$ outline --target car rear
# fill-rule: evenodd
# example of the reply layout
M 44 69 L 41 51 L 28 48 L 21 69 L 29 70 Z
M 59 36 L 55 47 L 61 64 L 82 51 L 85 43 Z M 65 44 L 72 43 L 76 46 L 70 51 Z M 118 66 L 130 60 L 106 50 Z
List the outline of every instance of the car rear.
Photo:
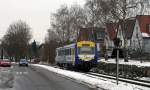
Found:
M 19 66 L 28 66 L 28 61 L 25 59 L 20 59 Z
M 0 62 L 0 66 L 6 67 L 10 67 L 11 65 L 11 61 L 8 59 L 1 59 Z

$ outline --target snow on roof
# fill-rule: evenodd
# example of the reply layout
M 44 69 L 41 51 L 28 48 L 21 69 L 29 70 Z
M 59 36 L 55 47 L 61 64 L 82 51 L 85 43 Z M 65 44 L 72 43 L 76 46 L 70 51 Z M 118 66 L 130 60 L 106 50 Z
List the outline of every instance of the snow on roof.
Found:
M 139 86 L 127 83 L 119 82 L 119 85 L 116 85 L 116 83 L 108 80 L 104 80 L 104 78 L 96 77 L 98 78 L 94 77 L 91 77 L 83 73 L 71 71 L 61 69 L 52 67 L 52 66 L 41 65 L 37 64 L 33 64 L 33 66 L 35 66 L 43 68 L 49 70 L 50 72 L 54 72 L 63 76 L 65 76 L 73 79 L 74 80 L 79 81 L 77 82 L 82 83 L 92 86 L 90 87 L 94 87 L 98 89 L 96 90 L 146 90 L 150 89 L 142 86 Z
M 150 37 L 148 33 L 142 33 L 142 37 Z

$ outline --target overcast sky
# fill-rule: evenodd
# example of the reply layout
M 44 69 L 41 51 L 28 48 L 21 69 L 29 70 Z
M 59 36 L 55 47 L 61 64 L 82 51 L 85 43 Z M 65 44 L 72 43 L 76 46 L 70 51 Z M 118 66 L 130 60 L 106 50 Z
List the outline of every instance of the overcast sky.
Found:
M 50 14 L 54 12 L 63 4 L 65 4 L 69 6 L 73 4 L 73 3 L 77 3 L 81 5 L 83 5 L 85 1 L 86 0 L 0 0 L 0 39 L 1 39 L 7 30 L 8 26 L 12 23 L 16 21 L 21 20 L 25 21 L 32 29 L 31 30 L 33 37 L 32 41 L 34 38 L 36 41 L 43 42 L 44 39 L 48 28 L 50 27 Z

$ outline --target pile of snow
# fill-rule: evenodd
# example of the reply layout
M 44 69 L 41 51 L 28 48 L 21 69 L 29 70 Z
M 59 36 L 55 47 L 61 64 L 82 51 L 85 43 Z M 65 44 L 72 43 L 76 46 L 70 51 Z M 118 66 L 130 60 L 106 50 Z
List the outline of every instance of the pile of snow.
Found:
M 139 67 L 143 67 L 142 66 L 146 67 L 150 67 L 150 62 L 144 62 L 140 63 L 142 62 L 135 60 L 129 60 L 128 62 L 124 62 L 124 59 L 119 59 L 119 64 L 130 65 L 135 65 Z M 116 63 L 116 59 L 108 59 L 107 61 L 104 59 L 100 59 L 99 62 L 112 63 Z
M 142 36 L 145 37 L 150 37 L 148 33 L 142 33 Z
M 139 79 L 142 80 L 150 81 L 150 78 L 148 77 L 143 77 Z
M 148 90 L 149 88 L 144 87 L 131 84 L 125 83 L 121 83 L 120 81 L 119 85 L 116 85 L 115 83 L 108 81 L 105 80 L 104 82 L 104 79 L 101 79 L 88 76 L 82 73 L 72 71 L 64 70 L 56 68 L 50 66 L 42 65 L 35 64 L 32 66 L 40 67 L 48 70 L 52 72 L 54 72 L 63 76 L 65 76 L 76 80 L 80 82 L 83 82 L 91 86 L 98 88 L 100 90 L 102 89 L 107 90 Z

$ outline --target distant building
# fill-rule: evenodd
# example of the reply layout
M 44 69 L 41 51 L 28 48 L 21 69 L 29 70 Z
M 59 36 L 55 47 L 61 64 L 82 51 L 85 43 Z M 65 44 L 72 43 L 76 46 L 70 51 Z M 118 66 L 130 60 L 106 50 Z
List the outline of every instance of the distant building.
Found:
M 105 41 L 106 31 L 105 33 L 105 28 L 96 28 L 95 26 L 94 31 L 94 35 L 95 41 L 97 44 L 97 51 L 98 49 L 99 56 L 104 56 L 105 49 L 106 49 Z
M 87 40 L 94 41 L 94 34 L 93 29 L 95 28 L 90 27 L 92 28 L 80 28 L 79 34 L 77 40 L 78 41 L 86 41 Z
M 150 15 L 137 15 L 136 18 L 136 20 L 134 28 L 132 35 L 131 42 L 130 47 L 131 45 L 131 48 L 135 50 L 141 47 L 142 48 L 143 48 L 145 52 L 150 53 L 150 47 L 149 49 L 150 43 Z
M 2 52 L 3 54 L 3 58 L 8 58 L 8 55 L 6 51 L 0 46 L 0 60 L 2 57 Z
M 106 46 L 104 42 L 105 41 L 105 37 L 106 33 L 104 28 L 90 27 L 88 28 L 81 28 L 79 33 L 77 41 L 85 41 L 83 40 L 87 41 L 85 40 L 95 41 L 97 46 L 97 49 L 100 57 L 101 54 L 103 56 L 105 50 L 105 46 Z

